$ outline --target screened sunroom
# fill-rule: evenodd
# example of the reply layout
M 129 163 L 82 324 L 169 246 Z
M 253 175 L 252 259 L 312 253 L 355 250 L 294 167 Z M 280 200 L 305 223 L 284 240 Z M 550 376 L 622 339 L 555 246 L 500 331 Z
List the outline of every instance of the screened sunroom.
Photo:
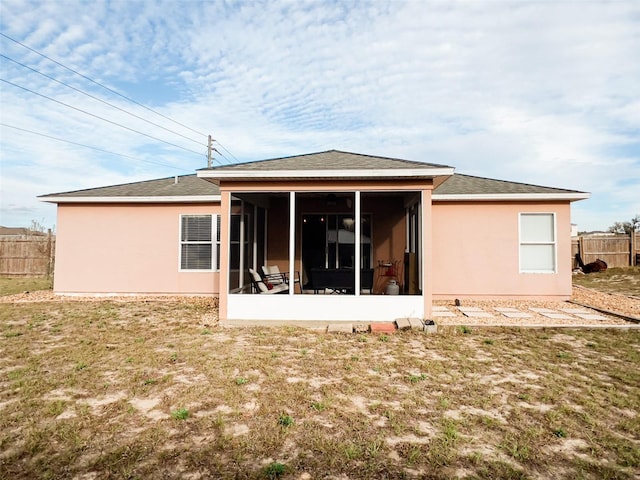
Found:
M 422 243 L 422 196 L 420 191 L 391 192 L 330 190 L 307 192 L 235 192 L 231 195 L 229 220 L 227 310 L 228 318 L 241 319 L 350 319 L 383 320 L 399 316 L 423 316 L 423 255 L 419 247 Z M 224 250 L 222 246 L 221 272 L 224 272 Z
M 453 168 L 331 151 L 317 154 L 264 161 L 200 171 L 199 175 L 220 185 L 221 197 L 220 314 L 225 319 L 322 320 L 391 320 L 401 317 L 424 317 L 430 313 L 431 297 L 429 270 L 430 254 L 431 195 L 435 176 L 451 174 Z

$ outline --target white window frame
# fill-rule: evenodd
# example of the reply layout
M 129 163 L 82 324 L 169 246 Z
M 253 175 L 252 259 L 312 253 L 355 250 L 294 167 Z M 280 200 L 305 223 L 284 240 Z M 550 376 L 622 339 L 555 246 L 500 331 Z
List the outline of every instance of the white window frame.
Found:
M 524 274 L 556 274 L 558 270 L 557 265 L 558 259 L 557 250 L 557 231 L 556 216 L 555 212 L 520 212 L 518 216 L 518 237 L 519 241 L 518 248 L 519 273 Z M 522 225 L 523 217 L 527 216 L 551 216 L 553 229 L 553 241 L 524 241 L 522 237 Z M 522 247 L 526 245 L 545 245 L 553 247 L 553 270 L 543 269 L 522 269 Z
M 179 214 L 179 221 L 178 246 L 178 272 L 212 272 L 219 271 L 219 267 L 217 259 L 220 248 L 220 239 L 218 236 L 218 224 L 220 216 L 221 215 L 208 213 L 192 213 L 188 214 Z M 207 269 L 182 269 L 182 246 L 186 244 L 211 244 L 211 268 Z M 192 217 L 195 216 L 211 216 L 211 227 L 212 229 L 210 241 L 183 241 L 182 239 L 183 217 Z

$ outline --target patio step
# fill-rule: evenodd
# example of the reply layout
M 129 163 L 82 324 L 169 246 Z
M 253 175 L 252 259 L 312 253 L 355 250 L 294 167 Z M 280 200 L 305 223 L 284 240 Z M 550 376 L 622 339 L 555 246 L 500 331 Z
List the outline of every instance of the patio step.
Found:
M 410 317 L 408 318 L 399 318 L 395 320 L 396 327 L 400 330 L 410 330 L 408 329 L 423 330 L 423 322 L 418 318 Z
M 396 333 L 396 323 L 387 323 L 377 322 L 370 325 L 370 329 L 371 333 L 378 333 L 382 334 L 391 333 Z
M 327 328 L 327 333 L 349 333 L 349 334 L 353 333 L 353 325 L 350 323 L 335 323 L 333 324 L 329 324 Z
M 437 327 L 434 324 L 430 325 L 425 325 L 422 320 L 415 318 L 400 318 L 392 322 L 374 322 L 370 324 L 364 323 L 354 323 L 344 322 L 327 324 L 326 333 L 350 334 L 353 333 L 364 333 L 369 332 L 373 334 L 389 334 L 394 333 L 399 330 L 417 330 L 424 331 L 428 333 L 435 333 Z

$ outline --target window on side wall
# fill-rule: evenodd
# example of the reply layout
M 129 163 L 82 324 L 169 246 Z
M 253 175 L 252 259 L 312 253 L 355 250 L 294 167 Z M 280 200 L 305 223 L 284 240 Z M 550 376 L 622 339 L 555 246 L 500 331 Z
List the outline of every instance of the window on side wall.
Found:
M 208 214 L 203 215 L 180 215 L 180 270 L 196 270 L 200 271 L 205 270 L 209 271 L 217 269 L 219 244 L 219 231 L 217 227 L 217 216 Z
M 556 238 L 555 213 L 520 213 L 519 224 L 519 268 L 521 273 L 555 273 L 557 261 L 556 248 Z

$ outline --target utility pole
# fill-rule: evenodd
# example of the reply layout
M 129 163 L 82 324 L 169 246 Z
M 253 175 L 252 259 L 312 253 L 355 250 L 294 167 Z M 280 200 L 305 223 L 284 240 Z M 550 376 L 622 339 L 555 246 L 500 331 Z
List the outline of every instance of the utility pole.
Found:
M 208 147 L 207 156 L 208 162 L 207 164 L 209 169 L 213 168 L 212 167 L 212 136 L 210 135 L 208 135 Z

